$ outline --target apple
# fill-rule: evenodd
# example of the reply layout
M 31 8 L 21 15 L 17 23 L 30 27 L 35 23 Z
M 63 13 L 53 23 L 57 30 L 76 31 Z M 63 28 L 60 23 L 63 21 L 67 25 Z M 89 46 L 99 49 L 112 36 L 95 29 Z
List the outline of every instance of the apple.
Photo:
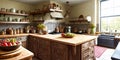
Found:
M 61 33 L 61 36 L 64 37 L 65 37 L 65 33 Z
M 18 41 L 16 42 L 17 46 L 20 42 Z
M 2 46 L 2 43 L 0 43 L 0 46 Z
M 12 43 L 11 42 L 7 42 L 8 46 L 12 46 Z
M 12 45 L 18 45 L 14 42 L 12 42 Z
M 3 46 L 8 46 L 7 42 L 3 42 L 2 45 Z
M 62 33 L 61 36 L 67 38 L 71 38 L 75 36 L 73 33 Z

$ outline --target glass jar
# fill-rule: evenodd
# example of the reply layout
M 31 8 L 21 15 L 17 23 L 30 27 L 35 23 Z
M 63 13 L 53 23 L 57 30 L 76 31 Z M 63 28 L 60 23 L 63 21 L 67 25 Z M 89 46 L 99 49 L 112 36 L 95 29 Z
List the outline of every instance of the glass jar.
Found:
M 71 33 L 71 26 L 67 26 L 65 30 L 65 33 Z

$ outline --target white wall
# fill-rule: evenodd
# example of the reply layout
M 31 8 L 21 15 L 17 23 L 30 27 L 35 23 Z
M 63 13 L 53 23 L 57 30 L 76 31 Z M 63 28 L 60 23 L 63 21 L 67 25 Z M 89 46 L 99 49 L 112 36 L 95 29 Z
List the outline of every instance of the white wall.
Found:
M 33 7 L 34 6 L 29 4 L 18 2 L 10 0 L 0 0 L 0 8 L 7 8 L 5 9 L 15 8 L 15 9 L 28 11 L 34 9 Z
M 91 16 L 92 21 L 91 21 L 95 26 L 97 24 L 98 20 L 98 0 L 88 0 L 88 1 L 75 5 L 71 8 L 71 11 L 70 18 L 75 18 L 81 16 L 79 15 L 84 15 L 85 19 L 86 17 L 87 16 Z

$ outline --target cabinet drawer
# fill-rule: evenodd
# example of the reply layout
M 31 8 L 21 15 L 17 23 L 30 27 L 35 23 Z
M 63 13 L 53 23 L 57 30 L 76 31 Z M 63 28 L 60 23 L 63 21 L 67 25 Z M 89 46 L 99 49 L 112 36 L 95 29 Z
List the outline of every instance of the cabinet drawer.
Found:
M 88 49 L 89 45 L 89 42 L 85 42 L 87 43 L 82 44 L 82 50 L 84 50 Z
M 94 49 L 95 41 L 93 40 L 82 44 L 81 47 L 81 57 L 82 55 L 81 60 L 94 60 Z
M 94 46 L 95 45 L 95 41 L 93 40 L 89 42 L 89 46 Z

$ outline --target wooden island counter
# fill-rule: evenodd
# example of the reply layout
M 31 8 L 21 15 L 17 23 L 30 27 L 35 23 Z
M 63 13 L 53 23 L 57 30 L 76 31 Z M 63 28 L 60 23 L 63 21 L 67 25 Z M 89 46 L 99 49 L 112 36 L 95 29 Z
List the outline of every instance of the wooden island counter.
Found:
M 96 37 L 94 36 L 84 35 L 76 34 L 75 37 L 71 38 L 64 38 L 60 36 L 62 35 L 58 34 L 51 35 L 51 34 L 44 35 L 34 34 L 30 34 L 28 37 L 27 44 L 27 48 L 34 53 L 34 55 L 38 58 L 42 60 L 90 60 L 88 59 L 94 60 L 94 49 L 95 41 Z

